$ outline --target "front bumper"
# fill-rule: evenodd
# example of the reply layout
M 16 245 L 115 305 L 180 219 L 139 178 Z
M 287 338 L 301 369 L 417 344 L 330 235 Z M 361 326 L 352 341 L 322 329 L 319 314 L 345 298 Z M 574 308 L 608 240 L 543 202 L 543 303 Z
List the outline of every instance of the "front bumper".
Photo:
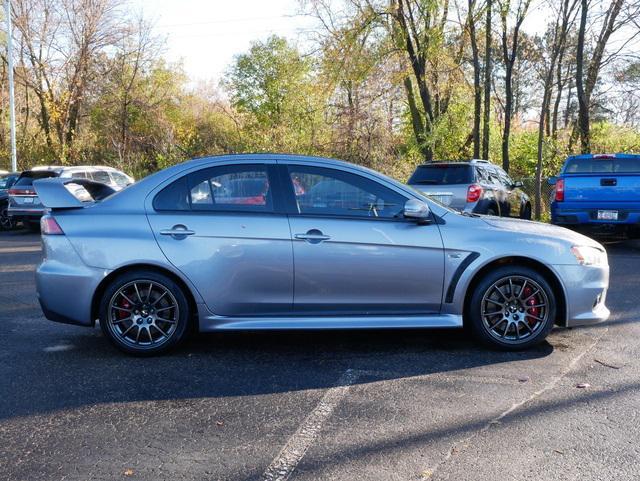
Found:
M 52 236 L 43 236 L 43 260 L 36 272 L 36 282 L 37 296 L 45 317 L 53 321 L 86 326 L 93 326 L 95 320 L 91 316 L 93 296 L 100 282 L 109 273 L 103 269 L 89 267 L 84 264 L 66 237 L 54 235 Z
M 609 266 L 557 265 L 553 266 L 562 282 L 565 290 L 566 312 L 565 327 L 572 327 L 595 324 L 606 321 L 609 317 L 610 312 L 605 303 L 609 282 Z

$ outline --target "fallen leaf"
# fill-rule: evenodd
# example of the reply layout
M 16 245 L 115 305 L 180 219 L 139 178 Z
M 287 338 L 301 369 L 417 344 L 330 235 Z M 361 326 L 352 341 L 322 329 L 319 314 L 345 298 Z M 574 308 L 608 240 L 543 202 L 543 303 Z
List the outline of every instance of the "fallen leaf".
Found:
M 223 426 L 224 424 L 224 422 L 222 421 L 216 421 L 216 425 L 219 426 Z
M 519 378 L 518 377 L 518 381 L 521 383 L 524 383 L 529 381 L 529 377 L 524 376 Z
M 123 471 L 124 476 L 132 476 L 134 473 L 133 469 L 129 468 L 128 468 Z
M 576 388 L 583 389 L 589 388 L 590 386 L 590 384 L 588 383 L 578 383 L 576 386 Z
M 556 453 L 560 454 L 564 454 L 564 451 L 556 449 L 552 450 Z
M 421 473 L 421 479 L 429 479 L 432 477 L 433 473 L 433 471 L 428 469 Z

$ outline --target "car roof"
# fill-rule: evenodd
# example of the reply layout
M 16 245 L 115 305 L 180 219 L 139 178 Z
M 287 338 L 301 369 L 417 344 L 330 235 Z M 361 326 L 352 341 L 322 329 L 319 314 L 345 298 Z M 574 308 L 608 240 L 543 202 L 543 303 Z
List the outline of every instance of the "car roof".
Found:
M 610 153 L 608 154 L 587 154 L 571 155 L 567 157 L 567 160 L 579 160 L 602 159 L 622 159 L 626 158 L 635 159 L 640 159 L 640 154 L 620 153 Z

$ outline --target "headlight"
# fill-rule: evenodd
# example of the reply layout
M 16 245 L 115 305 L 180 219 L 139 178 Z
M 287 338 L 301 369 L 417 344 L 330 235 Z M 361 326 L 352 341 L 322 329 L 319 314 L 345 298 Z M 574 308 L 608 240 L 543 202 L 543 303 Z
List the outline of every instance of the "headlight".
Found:
M 572 246 L 571 251 L 577 260 L 579 264 L 590 266 L 600 266 L 607 265 L 607 256 L 606 252 L 598 248 L 589 246 Z

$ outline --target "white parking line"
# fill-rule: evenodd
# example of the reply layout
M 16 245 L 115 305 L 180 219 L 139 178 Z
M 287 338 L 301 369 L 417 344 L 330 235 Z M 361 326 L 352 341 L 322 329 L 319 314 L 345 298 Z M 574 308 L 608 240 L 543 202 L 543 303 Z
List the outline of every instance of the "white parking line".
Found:
M 46 352 L 59 352 L 71 350 L 75 348 L 75 346 L 71 344 L 57 344 L 59 345 L 50 346 L 43 349 Z
M 306 418 L 287 442 L 280 452 L 263 473 L 262 480 L 267 481 L 284 481 L 288 479 L 317 437 L 325 422 L 331 415 L 337 406 L 347 393 L 350 386 L 354 384 L 361 373 L 355 370 L 347 369 L 341 376 L 333 387 L 326 392 L 315 408 Z

